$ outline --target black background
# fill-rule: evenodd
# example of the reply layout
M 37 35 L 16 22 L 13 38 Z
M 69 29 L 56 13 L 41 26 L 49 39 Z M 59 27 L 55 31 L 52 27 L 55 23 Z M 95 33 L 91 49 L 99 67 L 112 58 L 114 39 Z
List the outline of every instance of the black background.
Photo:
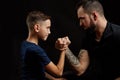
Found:
M 54 43 L 57 38 L 60 37 L 68 36 L 72 42 L 70 46 L 71 50 L 75 53 L 74 54 L 78 52 L 81 46 L 82 42 L 82 38 L 84 35 L 84 31 L 81 29 L 77 20 L 77 17 L 75 9 L 75 4 L 80 0 L 7 0 L 9 1 L 5 0 L 0 2 L 0 43 L 1 47 L 0 52 L 1 70 L 0 71 L 2 75 L 0 78 L 0 80 L 19 80 L 19 63 L 20 65 L 19 56 L 19 50 L 20 44 L 22 40 L 26 39 L 27 35 L 27 29 L 25 21 L 27 13 L 32 10 L 40 10 L 49 15 L 53 18 L 52 19 L 51 33 L 46 42 L 41 42 L 43 43 L 42 45 L 48 54 L 48 55 L 54 63 L 56 63 L 59 57 L 59 55 L 54 47 Z M 103 6 L 105 11 L 105 15 L 108 20 L 109 21 L 113 23 L 120 24 L 120 15 L 119 8 L 120 6 L 118 0 L 112 1 L 114 0 L 100 0 Z M 67 64 L 65 64 L 65 71 L 68 67 Z

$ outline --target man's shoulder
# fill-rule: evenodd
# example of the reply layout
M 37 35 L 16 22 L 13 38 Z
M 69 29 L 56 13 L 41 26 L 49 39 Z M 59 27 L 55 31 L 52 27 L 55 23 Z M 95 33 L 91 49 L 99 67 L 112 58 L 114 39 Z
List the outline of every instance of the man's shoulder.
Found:
M 115 40 L 120 40 L 120 25 L 115 24 L 111 23 L 110 22 L 110 26 L 112 30 L 113 34 Z
M 108 22 L 109 27 L 110 26 L 115 30 L 120 30 L 120 25 L 118 24 Z

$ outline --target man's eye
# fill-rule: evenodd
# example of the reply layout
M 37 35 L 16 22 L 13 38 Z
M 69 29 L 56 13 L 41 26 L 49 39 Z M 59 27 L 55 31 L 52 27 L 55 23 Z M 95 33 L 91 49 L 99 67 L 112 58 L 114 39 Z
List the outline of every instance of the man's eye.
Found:
M 79 20 L 85 19 L 85 17 L 80 17 Z
M 79 16 L 78 21 L 84 20 L 86 18 L 84 17 L 80 17 Z

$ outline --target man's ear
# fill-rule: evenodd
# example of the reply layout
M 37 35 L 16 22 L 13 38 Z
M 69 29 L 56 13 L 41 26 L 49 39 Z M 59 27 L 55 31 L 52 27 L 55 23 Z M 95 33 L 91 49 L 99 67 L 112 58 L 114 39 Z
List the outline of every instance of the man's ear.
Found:
M 40 28 L 40 26 L 41 25 L 38 24 L 34 25 L 34 28 L 35 32 L 39 32 Z
M 96 11 L 93 11 L 92 13 L 92 17 L 95 22 L 97 19 L 97 15 Z

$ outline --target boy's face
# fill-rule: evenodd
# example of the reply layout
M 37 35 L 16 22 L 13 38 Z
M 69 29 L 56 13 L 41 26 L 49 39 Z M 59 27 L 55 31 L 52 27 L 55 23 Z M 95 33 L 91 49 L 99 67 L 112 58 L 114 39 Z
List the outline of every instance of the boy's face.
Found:
M 40 26 L 39 27 L 38 37 L 43 40 L 46 41 L 48 37 L 51 32 L 50 31 L 51 22 L 49 18 L 48 20 L 41 22 Z

